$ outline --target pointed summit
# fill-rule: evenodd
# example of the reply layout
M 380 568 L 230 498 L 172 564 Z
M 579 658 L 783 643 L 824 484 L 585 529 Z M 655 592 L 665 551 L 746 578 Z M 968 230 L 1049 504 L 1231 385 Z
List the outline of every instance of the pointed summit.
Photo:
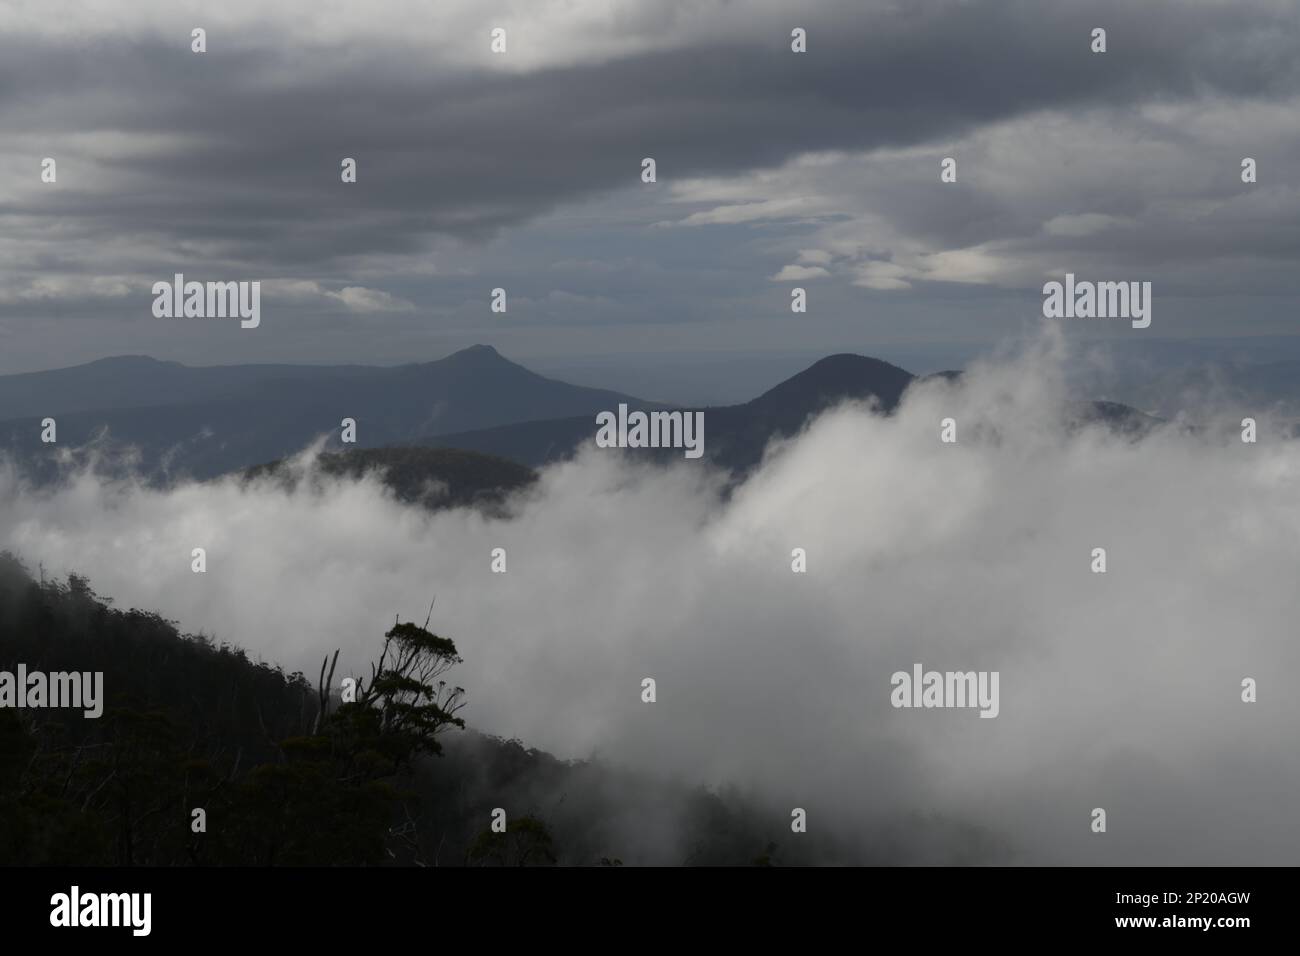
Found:
M 514 365 L 492 346 L 483 344 L 476 344 L 455 352 L 438 361 L 438 362 L 456 366 L 468 365 L 474 367 L 489 367 L 501 365 Z

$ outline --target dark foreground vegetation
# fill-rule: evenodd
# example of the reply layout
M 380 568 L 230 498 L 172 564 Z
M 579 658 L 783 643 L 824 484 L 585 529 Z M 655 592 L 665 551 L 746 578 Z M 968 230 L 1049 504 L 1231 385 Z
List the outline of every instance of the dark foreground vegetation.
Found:
M 989 862 L 1001 855 L 982 832 L 923 816 L 888 822 L 872 835 L 812 826 L 806 834 L 790 833 L 790 808 L 763 808 L 745 792 L 708 790 L 633 773 L 603 761 L 563 761 L 520 743 L 465 730 L 460 712 L 468 699 L 449 674 L 460 658 L 453 642 L 413 623 L 399 623 L 376 639 L 376 660 L 345 701 L 330 652 L 312 679 L 249 659 L 242 649 L 183 633 L 157 614 L 115 608 L 75 574 L 65 581 L 36 580 L 14 556 L 0 553 L 0 671 L 104 671 L 104 715 L 90 720 L 77 709 L 0 709 L 0 865 L 635 865 L 890 864 L 894 862 Z M 504 833 L 490 826 L 497 809 L 504 810 Z
M 0 670 L 104 672 L 104 714 L 88 720 L 80 710 L 0 708 L 0 865 L 316 865 L 753 864 L 890 861 L 889 846 L 852 847 L 812 833 L 791 837 L 788 811 L 765 812 L 744 796 L 651 779 L 599 762 L 561 760 L 521 744 L 466 731 L 460 714 L 467 698 L 448 673 L 459 660 L 455 644 L 414 623 L 398 623 L 375 641 L 375 663 L 345 701 L 324 644 L 325 667 L 311 678 L 249 659 L 243 650 L 184 633 L 155 613 L 116 609 L 76 575 L 65 581 L 37 580 L 15 557 L 0 554 Z M 491 828 L 496 808 L 505 810 L 505 833 Z

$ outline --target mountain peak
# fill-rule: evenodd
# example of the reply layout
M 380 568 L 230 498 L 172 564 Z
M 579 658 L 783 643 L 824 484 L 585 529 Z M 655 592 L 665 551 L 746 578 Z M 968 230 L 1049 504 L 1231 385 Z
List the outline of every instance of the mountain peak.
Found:
M 440 361 L 453 366 L 470 365 L 480 367 L 499 365 L 513 365 L 492 346 L 483 344 L 476 344 L 450 354 Z
M 179 367 L 181 363 L 157 359 L 152 356 L 133 354 L 131 355 L 122 355 L 110 356 L 85 363 L 80 367 L 155 367 L 166 366 Z
M 787 405 L 792 407 L 817 410 L 841 400 L 874 396 L 887 408 L 892 408 L 913 378 L 911 373 L 882 360 L 850 353 L 840 353 L 820 359 L 811 366 L 774 387 L 748 404 L 755 407 Z

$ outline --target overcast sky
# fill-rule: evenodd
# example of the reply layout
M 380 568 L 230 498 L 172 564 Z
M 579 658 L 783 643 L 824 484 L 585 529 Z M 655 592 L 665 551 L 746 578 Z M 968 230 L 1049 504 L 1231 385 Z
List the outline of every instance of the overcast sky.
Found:
M 0 373 L 58 367 L 114 354 L 145 354 L 197 364 L 268 361 L 393 363 L 431 359 L 482 341 L 521 361 L 581 360 L 593 356 L 849 349 L 870 354 L 908 345 L 993 342 L 1041 323 L 1041 283 L 1059 275 L 1153 282 L 1153 326 L 1130 337 L 1249 336 L 1292 332 L 1300 279 L 1300 7 L 1294 0 L 1017 2 L 827 0 L 797 7 L 771 0 L 530 0 L 336 3 L 6 0 L 0 53 Z M 262 280 L 262 325 L 246 331 L 236 321 L 154 319 L 150 286 L 178 271 L 195 280 Z M 808 288 L 808 315 L 789 312 L 792 286 Z M 490 289 L 507 289 L 509 313 L 489 312 Z M 357 158 L 358 183 L 340 182 L 341 158 Z M 957 159 L 958 182 L 940 183 L 940 159 Z M 1257 159 L 1259 183 L 1241 183 L 1241 159 Z M 657 159 L 658 183 L 641 183 L 641 159 Z M 790 52 L 792 28 L 807 29 L 807 54 Z M 41 183 L 41 158 L 57 159 L 57 183 Z M 490 30 L 506 28 L 507 53 L 490 52 Z M 207 53 L 190 52 L 192 28 L 207 29 Z M 1092 28 L 1107 29 L 1107 53 L 1090 52 Z

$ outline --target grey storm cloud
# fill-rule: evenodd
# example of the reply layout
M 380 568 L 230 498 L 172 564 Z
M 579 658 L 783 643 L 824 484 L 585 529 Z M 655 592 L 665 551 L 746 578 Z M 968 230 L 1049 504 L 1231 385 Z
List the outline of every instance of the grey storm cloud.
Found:
M 601 4 L 508 2 L 488 13 L 468 0 L 437 5 L 377 0 L 372 8 L 173 4 L 73 0 L 66 18 L 22 2 L 0 39 L 0 268 L 1 372 L 26 371 L 132 352 L 185 361 L 392 362 L 439 355 L 486 339 L 522 358 L 733 349 L 739 324 L 755 348 L 879 351 L 882 343 L 994 342 L 1034 320 L 1044 277 L 1070 271 L 1155 280 L 1157 336 L 1288 332 L 1300 243 L 1300 194 L 1290 185 L 1300 148 L 1292 118 L 1300 105 L 1300 19 L 1292 2 L 1112 3 L 828 2 L 795 12 L 768 0 Z M 262 279 L 268 321 L 242 337 L 214 323 L 158 322 L 149 314 L 151 284 L 181 271 L 194 280 Z M 797 275 L 817 291 L 796 332 L 781 286 Z M 489 16 L 511 27 L 509 53 L 495 57 L 487 51 Z M 508 286 L 512 311 L 488 317 L 487 294 Z M 1238 166 L 1244 155 L 1259 159 L 1260 182 L 1243 187 Z M 189 52 L 190 26 L 207 22 L 209 52 Z M 958 157 L 959 183 L 939 183 L 938 161 Z M 58 185 L 39 183 L 40 159 L 58 159 Z M 809 53 L 790 53 L 791 26 L 808 29 Z M 340 184 L 341 158 L 358 159 L 360 182 Z M 1108 29 L 1108 53 L 1089 52 L 1092 27 Z M 658 184 L 640 183 L 642 157 L 658 160 Z
M 766 44 L 710 38 L 708 43 L 511 74 L 439 67 L 436 48 L 425 63 L 387 59 L 380 43 L 337 57 L 252 32 L 214 39 L 211 53 L 190 54 L 185 35 L 168 45 L 156 36 L 75 43 L 12 34 L 0 42 L 0 117 L 34 166 L 41 155 L 71 154 L 58 189 L 9 195 L 0 210 L 10 234 L 43 244 L 57 225 L 63 236 L 141 244 L 144 251 L 190 244 L 197 259 L 214 267 L 256 263 L 261 272 L 281 276 L 319 275 L 361 255 L 416 254 L 437 234 L 478 240 L 582 195 L 636 184 L 642 155 L 656 156 L 662 178 L 715 175 L 777 165 L 802 151 L 900 146 L 953 137 L 974 127 L 1036 110 L 1065 111 L 1205 95 L 1277 98 L 1300 88 L 1296 16 L 1283 5 L 1239 5 L 926 3 L 866 17 L 841 3 L 793 17 L 810 31 L 811 55 L 791 56 L 787 32 L 775 32 Z M 1111 52 L 1100 58 L 1087 53 L 1088 31 L 1101 23 L 1110 33 Z M 338 188 L 339 160 L 356 156 L 362 177 L 356 189 Z M 140 145 L 108 148 L 108 133 L 137 138 Z M 991 211 L 974 206 L 970 216 L 986 224 Z

